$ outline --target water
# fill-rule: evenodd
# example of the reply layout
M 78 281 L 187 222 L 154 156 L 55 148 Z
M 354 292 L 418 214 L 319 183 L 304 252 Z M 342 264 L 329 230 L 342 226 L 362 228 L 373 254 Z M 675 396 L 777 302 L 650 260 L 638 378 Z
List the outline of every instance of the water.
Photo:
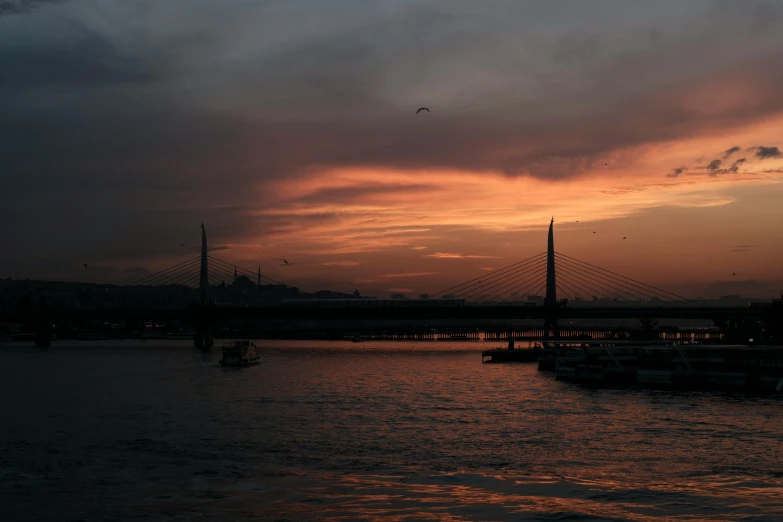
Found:
M 592 391 L 557 381 L 529 365 L 482 365 L 477 350 L 487 345 L 424 343 L 263 342 L 261 366 L 228 370 L 217 366 L 218 352 L 205 359 L 185 342 L 56 343 L 47 351 L 7 344 L 0 347 L 0 521 L 125 520 L 557 520 L 780 520 L 783 516 L 783 399 L 721 394 L 610 390 Z

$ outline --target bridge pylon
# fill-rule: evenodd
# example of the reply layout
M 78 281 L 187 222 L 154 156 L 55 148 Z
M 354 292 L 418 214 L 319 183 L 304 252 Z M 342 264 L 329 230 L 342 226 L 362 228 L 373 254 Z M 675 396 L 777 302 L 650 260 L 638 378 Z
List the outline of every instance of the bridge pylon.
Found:
M 547 263 L 546 270 L 546 293 L 544 302 L 544 306 L 547 311 L 544 326 L 544 341 L 548 340 L 551 331 L 555 338 L 559 338 L 559 329 L 557 313 L 558 304 L 557 299 L 557 292 L 555 262 L 554 236 L 553 231 L 554 220 L 553 216 L 550 225 L 548 235 Z
M 197 314 L 196 321 L 194 343 L 196 347 L 202 350 L 208 350 L 213 346 L 214 342 L 210 318 L 208 314 L 209 302 L 208 252 L 206 230 L 203 221 L 201 225 L 202 235 L 199 286 L 199 308 L 202 312 Z

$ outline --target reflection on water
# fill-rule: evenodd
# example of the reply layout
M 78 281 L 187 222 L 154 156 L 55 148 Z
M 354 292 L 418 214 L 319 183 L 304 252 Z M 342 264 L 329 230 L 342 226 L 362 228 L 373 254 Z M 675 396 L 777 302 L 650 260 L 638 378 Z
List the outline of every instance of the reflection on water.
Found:
M 144 343 L 127 341 L 100 345 L 57 344 L 47 351 L 0 344 L 0 402 L 3 414 L 0 433 L 0 520 L 239 520 L 383 519 L 388 520 L 651 520 L 676 518 L 696 520 L 775 520 L 783 517 L 783 428 L 781 398 L 623 390 L 591 391 L 557 381 L 529 365 L 482 365 L 477 351 L 486 345 L 442 343 L 261 342 L 262 365 L 239 370 L 219 368 L 217 353 L 205 358 L 182 343 Z

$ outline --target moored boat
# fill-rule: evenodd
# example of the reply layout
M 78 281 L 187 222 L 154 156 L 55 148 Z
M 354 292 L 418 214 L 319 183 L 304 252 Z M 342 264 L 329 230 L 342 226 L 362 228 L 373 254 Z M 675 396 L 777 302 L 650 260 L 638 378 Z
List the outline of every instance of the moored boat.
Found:
M 509 362 L 534 362 L 538 361 L 541 349 L 537 343 L 533 348 L 516 349 L 513 340 L 510 340 L 507 348 L 498 348 L 482 351 L 482 362 L 490 363 Z M 490 359 L 484 360 L 488 357 Z
M 222 344 L 222 350 L 223 356 L 219 363 L 224 366 L 237 366 L 237 367 L 254 365 L 260 363 L 260 357 L 257 353 L 255 343 L 248 341 L 234 341 Z

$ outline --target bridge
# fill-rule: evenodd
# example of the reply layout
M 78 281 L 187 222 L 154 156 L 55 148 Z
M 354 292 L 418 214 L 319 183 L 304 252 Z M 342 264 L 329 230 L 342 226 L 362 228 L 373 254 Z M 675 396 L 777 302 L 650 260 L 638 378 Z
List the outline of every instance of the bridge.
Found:
M 255 271 L 239 267 L 209 254 L 205 226 L 201 225 L 201 254 L 127 285 L 128 290 L 154 289 L 156 298 L 170 305 L 144 308 L 129 306 L 100 310 L 59 310 L 47 309 L 0 312 L 0 321 L 36 321 L 43 331 L 52 320 L 89 318 L 104 319 L 184 318 L 195 326 L 194 344 L 206 350 L 213 345 L 213 328 L 216 321 L 238 320 L 289 323 L 314 321 L 339 324 L 344 328 L 369 321 L 406 322 L 406 326 L 427 326 L 438 321 L 456 325 L 469 324 L 475 327 L 489 326 L 498 320 L 535 320 L 544 323 L 539 330 L 545 339 L 561 337 L 560 324 L 567 319 L 711 319 L 724 330 L 734 328 L 743 321 L 758 321 L 769 318 L 771 306 L 739 307 L 715 307 L 613 272 L 556 251 L 554 245 L 554 219 L 549 225 L 547 251 L 433 294 L 427 299 L 398 300 L 348 299 L 299 299 L 299 290 Z M 215 297 L 227 297 L 241 301 L 243 293 L 250 296 L 248 304 L 217 304 Z M 39 337 L 43 344 L 48 335 L 44 332 Z M 259 296 L 271 296 L 267 301 Z

